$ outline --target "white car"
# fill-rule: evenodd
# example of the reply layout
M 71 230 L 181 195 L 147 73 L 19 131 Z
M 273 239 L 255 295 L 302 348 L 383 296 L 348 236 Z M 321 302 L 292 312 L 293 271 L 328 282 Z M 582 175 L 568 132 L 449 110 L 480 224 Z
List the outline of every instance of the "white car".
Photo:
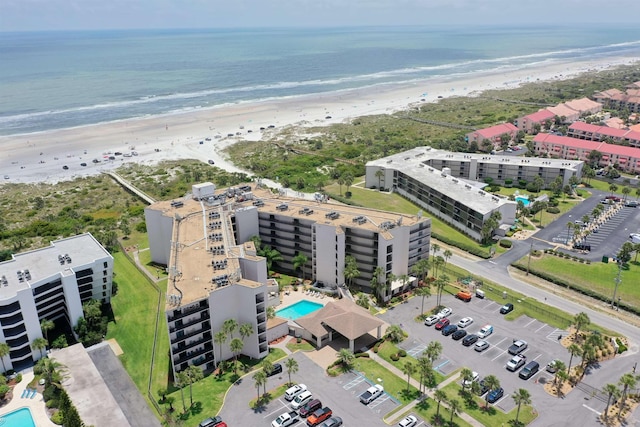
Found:
M 369 388 L 363 393 L 360 396 L 360 401 L 366 405 L 370 403 L 384 393 L 384 389 L 382 385 L 376 384 Z
M 425 325 L 430 326 L 431 326 L 437 322 L 441 318 L 435 315 L 431 315 L 425 319 Z
M 527 358 L 523 355 L 515 355 L 517 356 L 513 356 L 507 363 L 506 366 L 507 370 L 514 372 L 515 371 L 525 364 Z
M 478 336 L 482 339 L 486 338 L 493 333 L 493 326 L 491 325 L 486 325 L 482 327 L 478 333 Z
M 450 316 L 453 312 L 451 308 L 447 307 L 444 307 L 439 313 L 440 318 L 442 318 Z
M 463 387 L 470 387 L 472 383 L 478 381 L 479 379 L 479 373 L 474 371 L 473 370 L 471 379 L 465 380 L 464 379 L 462 383 Z
M 304 384 L 298 384 L 293 386 L 286 390 L 285 395 L 284 393 L 285 400 L 290 401 L 292 401 L 298 395 L 307 390 L 307 386 Z
M 473 323 L 473 319 L 470 317 L 465 317 L 458 322 L 457 326 L 460 328 L 465 328 Z
M 488 342 L 483 340 L 478 340 L 480 341 L 477 341 L 474 347 L 475 351 L 480 352 L 481 352 L 489 348 L 489 344 Z
M 412 415 L 410 415 L 402 419 L 398 425 L 398 427 L 412 427 L 416 425 L 418 421 L 416 417 Z

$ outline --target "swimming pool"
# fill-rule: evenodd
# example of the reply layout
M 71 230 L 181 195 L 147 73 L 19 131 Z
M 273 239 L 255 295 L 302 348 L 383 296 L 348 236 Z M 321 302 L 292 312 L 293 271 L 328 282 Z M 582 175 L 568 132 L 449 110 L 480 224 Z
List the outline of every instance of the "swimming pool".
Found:
M 276 311 L 276 315 L 285 319 L 294 320 L 300 317 L 305 316 L 313 312 L 318 310 L 324 306 L 321 304 L 306 300 L 301 300 L 291 305 Z
M 530 203 L 528 197 L 518 196 L 514 198 L 516 199 L 514 200 L 518 201 L 522 201 L 524 206 L 527 207 Z
M 0 415 L 0 425 L 3 427 L 36 427 L 30 411 L 28 408 L 22 408 L 4 415 Z

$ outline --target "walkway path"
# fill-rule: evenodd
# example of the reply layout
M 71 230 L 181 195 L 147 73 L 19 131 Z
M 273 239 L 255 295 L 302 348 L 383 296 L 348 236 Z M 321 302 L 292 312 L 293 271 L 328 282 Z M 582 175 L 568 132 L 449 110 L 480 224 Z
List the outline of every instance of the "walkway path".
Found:
M 403 378 L 405 375 L 402 371 L 390 363 L 380 357 L 375 353 L 371 351 L 368 351 L 370 358 L 393 373 L 400 378 Z M 473 426 L 480 427 L 484 426 L 465 412 L 460 412 L 458 416 Z M 441 389 L 451 383 L 458 380 L 460 376 L 460 373 L 451 376 L 439 384 L 438 384 L 437 389 Z M 401 412 L 403 414 L 408 410 L 412 409 L 415 406 L 422 400 L 417 399 L 412 402 L 403 408 Z M 418 389 L 420 389 L 420 383 L 413 378 L 411 378 L 409 383 Z M 434 400 L 434 390 L 426 389 L 425 394 Z M 396 418 L 394 421 L 398 421 L 401 414 L 399 412 L 395 414 Z M 448 408 L 448 405 L 443 401 L 441 405 Z M 388 422 L 392 420 L 384 420 Z
M 106 174 L 110 176 L 119 184 L 124 188 L 139 197 L 150 205 L 156 202 L 156 200 L 139 189 L 116 173 L 111 171 L 106 172 Z

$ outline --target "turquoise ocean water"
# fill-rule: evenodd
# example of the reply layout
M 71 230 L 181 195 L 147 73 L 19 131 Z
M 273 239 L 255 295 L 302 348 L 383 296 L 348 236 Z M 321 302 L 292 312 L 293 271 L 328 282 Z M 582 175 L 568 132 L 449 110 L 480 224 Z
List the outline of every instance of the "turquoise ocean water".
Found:
M 581 27 L 492 28 L 437 28 L 411 27 L 308 29 L 89 31 L 77 32 L 0 33 L 0 135 L 20 134 L 177 112 L 226 104 L 358 88 L 376 89 L 377 85 L 475 73 L 514 67 L 522 68 L 562 60 L 595 59 L 619 55 L 640 58 L 640 27 Z

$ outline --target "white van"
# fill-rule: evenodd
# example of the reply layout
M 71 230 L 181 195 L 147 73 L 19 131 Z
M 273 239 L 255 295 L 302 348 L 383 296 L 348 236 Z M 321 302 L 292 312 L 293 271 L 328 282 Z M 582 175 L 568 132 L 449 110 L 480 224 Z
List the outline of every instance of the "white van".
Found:
M 304 384 L 297 384 L 287 389 L 284 396 L 286 401 L 291 401 L 296 397 L 303 392 L 307 390 L 307 386 Z
M 482 327 L 478 333 L 478 336 L 482 339 L 486 338 L 487 337 L 492 334 L 493 330 L 493 326 L 491 325 L 486 325 Z
M 475 294 L 476 298 L 483 299 L 485 298 L 485 293 L 484 291 L 480 289 L 476 289 Z
M 297 410 L 301 407 L 306 403 L 311 400 L 313 396 L 312 395 L 310 391 L 306 390 L 301 393 L 296 397 L 295 397 L 291 405 L 293 410 Z

